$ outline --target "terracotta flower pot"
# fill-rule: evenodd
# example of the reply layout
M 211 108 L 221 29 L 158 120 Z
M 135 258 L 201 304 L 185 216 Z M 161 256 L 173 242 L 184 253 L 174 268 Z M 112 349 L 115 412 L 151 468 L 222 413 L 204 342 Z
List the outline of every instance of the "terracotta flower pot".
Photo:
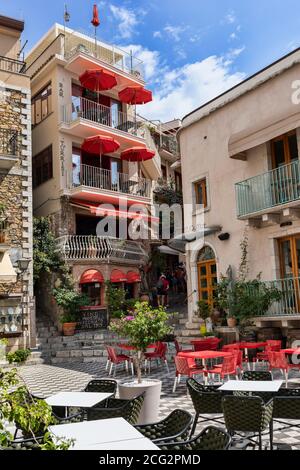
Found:
M 141 302 L 149 302 L 150 298 L 148 294 L 141 294 L 140 299 Z
M 227 319 L 227 323 L 228 327 L 232 328 L 236 327 L 237 321 L 237 319 L 232 317 L 228 318 Z
M 76 322 L 71 322 L 67 323 L 63 323 L 62 328 L 63 326 L 63 335 L 66 336 L 70 336 L 74 335 L 76 326 Z

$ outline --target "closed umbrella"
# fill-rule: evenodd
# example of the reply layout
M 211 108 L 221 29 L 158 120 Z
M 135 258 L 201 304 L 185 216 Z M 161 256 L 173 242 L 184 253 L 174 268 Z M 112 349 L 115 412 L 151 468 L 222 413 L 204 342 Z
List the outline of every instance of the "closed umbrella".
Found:
M 99 14 L 98 12 L 98 8 L 97 4 L 94 4 L 93 9 L 93 17 L 91 21 L 92 24 L 95 28 L 95 54 L 97 57 L 97 28 L 100 24 Z

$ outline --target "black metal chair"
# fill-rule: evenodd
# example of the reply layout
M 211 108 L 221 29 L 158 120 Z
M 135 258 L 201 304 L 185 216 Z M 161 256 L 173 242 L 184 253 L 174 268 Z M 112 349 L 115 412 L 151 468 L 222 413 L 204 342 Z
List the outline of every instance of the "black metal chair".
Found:
M 256 444 L 254 438 L 258 436 L 259 442 L 258 441 L 259 450 L 262 450 L 262 438 L 263 432 L 267 429 L 269 429 L 270 444 L 270 449 L 273 450 L 273 424 L 272 420 L 273 410 L 273 400 L 272 400 L 265 404 L 262 398 L 255 396 L 229 396 L 223 397 L 222 403 L 226 428 L 231 435 L 243 433 L 246 434 L 246 438 L 250 441 Z
M 245 371 L 242 375 L 242 380 L 247 381 L 272 381 L 273 379 L 272 375 L 270 371 Z M 273 399 L 274 394 L 267 392 L 255 392 L 255 396 L 257 396 L 261 397 L 264 401 L 266 403 Z M 250 394 L 247 392 L 236 392 L 233 394 L 242 396 L 247 396 Z
M 120 399 L 110 398 L 101 403 L 96 407 L 91 408 L 87 410 L 87 421 L 93 420 L 108 419 L 110 418 L 121 417 L 128 421 L 132 425 L 136 424 L 144 401 L 144 394 L 141 394 L 130 400 L 124 400 Z
M 191 432 L 191 436 L 194 434 L 196 426 L 198 422 L 199 418 L 201 418 L 201 422 L 212 421 L 218 424 L 223 424 L 222 417 L 210 417 L 208 418 L 202 415 L 223 415 L 222 400 L 223 396 L 222 392 L 217 390 L 215 386 L 205 386 L 199 383 L 193 378 L 189 378 L 187 381 L 187 385 L 188 391 L 192 400 L 195 411 L 195 416 L 194 421 Z
M 101 379 L 94 379 L 89 382 L 86 386 L 84 390 L 86 392 L 110 393 L 112 393 L 114 398 L 117 390 L 117 383 L 115 380 Z
M 158 444 L 161 450 L 172 450 L 189 451 L 208 450 L 212 451 L 219 450 L 228 450 L 231 442 L 231 437 L 225 430 L 212 426 L 210 426 L 201 431 L 199 435 L 189 441 L 176 443 Z
M 193 419 L 190 413 L 183 410 L 178 409 L 171 412 L 168 417 L 159 422 L 143 425 L 137 425 L 135 426 L 138 431 L 146 437 L 156 443 L 167 442 L 182 442 L 187 439 L 192 423 Z
M 300 420 L 300 389 L 287 389 L 283 388 L 278 391 L 277 395 L 273 398 L 273 421 L 280 424 L 285 425 L 281 428 L 275 430 L 277 431 L 281 431 L 288 428 L 300 428 L 300 422 L 299 424 L 283 421 L 286 420 Z

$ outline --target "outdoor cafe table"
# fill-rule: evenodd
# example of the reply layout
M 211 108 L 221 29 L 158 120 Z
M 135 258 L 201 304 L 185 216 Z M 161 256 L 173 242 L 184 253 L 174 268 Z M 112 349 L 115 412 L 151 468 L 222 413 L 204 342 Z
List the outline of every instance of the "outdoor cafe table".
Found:
M 112 393 L 83 392 L 60 392 L 45 399 L 46 403 L 51 406 L 61 407 L 65 407 L 65 415 L 67 418 L 67 412 L 69 407 L 90 408 L 94 406 L 112 396 Z
M 226 356 L 230 356 L 232 352 L 220 351 L 216 351 L 209 350 L 205 351 L 183 352 L 178 352 L 178 357 L 183 357 L 189 359 L 193 359 L 194 362 L 197 359 L 202 360 L 202 365 L 203 363 L 204 368 L 206 368 L 206 361 L 209 359 L 222 358 Z M 207 376 L 205 376 L 205 383 L 207 383 Z
M 229 380 L 217 389 L 223 391 L 236 391 L 253 393 L 254 392 L 267 392 L 274 393 L 278 392 L 283 383 L 283 380 L 265 381 L 247 381 L 233 380 Z
M 58 439 L 72 439 L 75 441 L 70 450 L 88 450 L 113 449 L 117 450 L 134 449 L 159 449 L 150 440 L 146 438 L 137 430 L 123 418 L 113 418 L 109 419 L 104 419 L 100 420 L 86 421 L 79 423 L 74 423 L 50 426 L 49 430 L 52 435 Z

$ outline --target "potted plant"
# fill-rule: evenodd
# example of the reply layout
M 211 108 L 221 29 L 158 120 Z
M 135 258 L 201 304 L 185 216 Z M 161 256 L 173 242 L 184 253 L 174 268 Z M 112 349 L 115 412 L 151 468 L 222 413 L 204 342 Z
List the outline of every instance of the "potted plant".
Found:
M 197 302 L 198 310 L 196 311 L 196 315 L 203 320 L 203 324 L 200 327 L 200 332 L 203 336 L 207 331 L 208 329 L 207 326 L 207 322 L 210 318 L 212 312 L 212 308 L 210 304 L 206 301 L 205 300 L 201 300 Z
M 77 291 L 72 287 L 58 287 L 53 290 L 53 294 L 57 304 L 63 309 L 63 313 L 60 318 L 60 322 L 62 323 L 63 334 L 66 336 L 70 336 L 74 335 L 79 315 L 80 308 L 84 306 L 88 305 L 89 301 L 88 297 Z
M 116 333 L 120 336 L 128 339 L 130 345 L 134 347 L 133 359 L 137 377 L 135 380 L 119 383 L 119 393 L 121 398 L 126 399 L 130 399 L 140 393 L 145 393 L 145 400 L 140 415 L 139 424 L 145 424 L 157 421 L 158 417 L 159 404 L 161 389 L 161 381 L 146 378 L 142 378 L 142 367 L 144 360 L 144 356 L 148 346 L 161 340 L 172 330 L 167 324 L 168 316 L 165 310 L 161 307 L 157 309 L 152 308 L 147 302 L 136 302 L 134 312 L 110 323 L 110 330 Z

